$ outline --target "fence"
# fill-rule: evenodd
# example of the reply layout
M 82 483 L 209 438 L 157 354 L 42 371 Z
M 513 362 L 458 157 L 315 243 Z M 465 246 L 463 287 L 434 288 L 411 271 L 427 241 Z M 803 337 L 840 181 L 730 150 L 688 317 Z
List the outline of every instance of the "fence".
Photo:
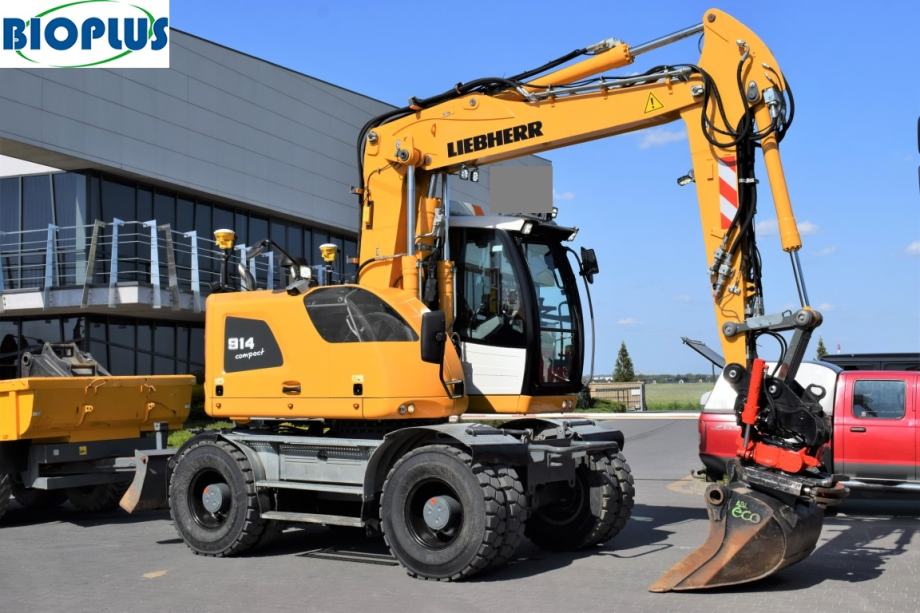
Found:
M 592 399 L 599 399 L 623 405 L 628 410 L 637 410 L 642 411 L 646 410 L 645 393 L 645 382 L 601 382 L 595 381 L 590 384 L 589 388 Z
M 93 224 L 61 227 L 50 223 L 46 229 L 0 232 L 0 294 L 36 291 L 41 293 L 41 304 L 48 306 L 51 292 L 63 289 L 80 290 L 73 306 L 87 307 L 98 288 L 109 288 L 105 304 L 110 307 L 119 305 L 119 288 L 129 285 L 147 286 L 153 290 L 149 294 L 154 309 L 163 308 L 165 299 L 174 310 L 187 303 L 197 313 L 203 309 L 203 299 L 218 280 L 223 255 L 214 241 L 193 231 L 185 232 L 176 231 L 168 224 L 158 224 L 156 220 L 128 221 L 116 219 L 108 223 L 96 220 Z M 249 269 L 259 288 L 271 289 L 284 282 L 284 273 L 275 266 L 274 254 L 270 251 L 246 261 L 246 245 L 236 245 L 236 257 Z M 182 295 L 191 296 L 191 301 L 180 299 Z

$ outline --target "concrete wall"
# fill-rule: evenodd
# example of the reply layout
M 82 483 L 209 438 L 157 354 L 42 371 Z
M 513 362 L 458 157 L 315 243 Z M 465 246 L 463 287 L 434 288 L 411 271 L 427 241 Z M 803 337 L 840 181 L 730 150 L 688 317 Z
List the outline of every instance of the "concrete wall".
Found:
M 173 29 L 170 70 L 0 70 L 0 153 L 63 169 L 97 168 L 240 204 L 263 208 L 337 229 L 357 231 L 356 201 L 348 189 L 356 184 L 355 143 L 357 132 L 367 119 L 392 107 L 382 102 L 260 60 Z M 488 202 L 488 174 L 479 185 L 456 184 L 454 199 Z M 549 164 L 544 160 L 530 158 L 525 164 Z

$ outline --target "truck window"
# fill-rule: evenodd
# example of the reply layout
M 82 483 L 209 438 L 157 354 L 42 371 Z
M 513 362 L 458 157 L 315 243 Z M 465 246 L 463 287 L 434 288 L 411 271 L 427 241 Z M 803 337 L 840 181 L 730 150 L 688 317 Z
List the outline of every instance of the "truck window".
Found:
M 387 342 L 414 341 L 418 339 L 417 335 L 399 314 L 377 296 L 365 290 L 351 286 L 317 288 L 306 295 L 304 303 L 309 316 L 317 331 L 324 340 L 331 343 L 354 342 Z
M 906 385 L 904 381 L 886 380 L 857 380 L 854 385 L 853 408 L 853 415 L 858 418 L 899 419 L 903 418 L 905 414 Z

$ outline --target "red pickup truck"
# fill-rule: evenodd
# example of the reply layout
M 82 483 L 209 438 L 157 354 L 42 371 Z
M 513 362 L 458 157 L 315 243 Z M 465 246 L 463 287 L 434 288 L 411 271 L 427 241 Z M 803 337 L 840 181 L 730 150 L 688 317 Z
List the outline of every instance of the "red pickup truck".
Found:
M 796 378 L 804 388 L 816 383 L 827 391 L 820 404 L 833 421 L 834 435 L 824 459 L 834 473 L 849 475 L 851 481 L 846 484 L 854 488 L 920 491 L 920 372 L 868 370 L 843 370 L 829 363 L 802 363 Z M 700 457 L 704 464 L 707 478 L 717 480 L 722 478 L 727 460 L 735 457 L 739 432 L 734 411 L 735 393 L 724 379 L 720 377 L 705 403 L 699 421 Z

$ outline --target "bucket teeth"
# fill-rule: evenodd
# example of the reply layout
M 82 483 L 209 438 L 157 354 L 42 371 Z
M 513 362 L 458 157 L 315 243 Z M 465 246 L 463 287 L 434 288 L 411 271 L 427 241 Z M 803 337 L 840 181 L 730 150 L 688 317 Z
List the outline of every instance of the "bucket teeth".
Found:
M 648 588 L 651 592 L 685 591 L 729 586 L 761 579 L 805 558 L 814 550 L 821 531 L 823 520 L 823 509 L 814 502 L 797 501 L 789 505 L 773 496 L 751 489 L 741 481 L 726 485 L 718 484 L 708 487 L 705 494 L 710 524 L 710 531 L 706 541 L 697 549 L 670 569 Z

